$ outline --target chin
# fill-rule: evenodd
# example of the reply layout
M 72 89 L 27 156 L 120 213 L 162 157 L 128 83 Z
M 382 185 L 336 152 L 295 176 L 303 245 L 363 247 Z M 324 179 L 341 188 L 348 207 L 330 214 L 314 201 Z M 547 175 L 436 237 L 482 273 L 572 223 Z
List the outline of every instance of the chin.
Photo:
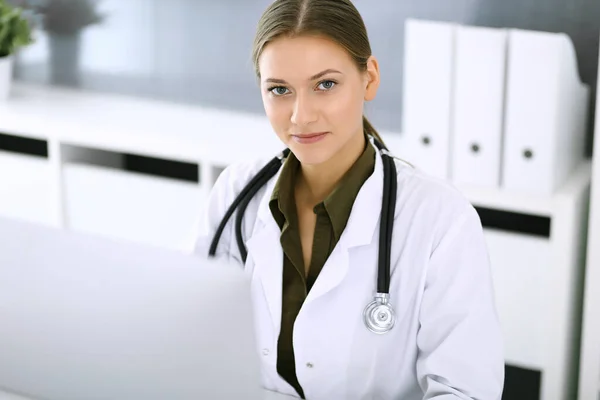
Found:
M 293 144 L 290 145 L 290 149 L 294 154 L 297 159 L 304 165 L 317 165 L 325 163 L 333 157 L 334 153 L 333 149 L 308 146 Z

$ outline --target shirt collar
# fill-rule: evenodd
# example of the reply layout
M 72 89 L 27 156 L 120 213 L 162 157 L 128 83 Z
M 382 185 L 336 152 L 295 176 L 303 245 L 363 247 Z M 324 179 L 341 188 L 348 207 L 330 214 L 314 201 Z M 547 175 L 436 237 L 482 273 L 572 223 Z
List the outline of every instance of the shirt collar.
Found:
M 345 228 L 353 206 L 355 199 L 364 183 L 373 172 L 375 163 L 375 150 L 366 137 L 365 150 L 346 173 L 332 192 L 323 202 L 315 206 L 315 210 L 320 206 L 324 207 L 331 221 L 336 242 L 340 238 Z M 281 229 L 286 225 L 297 228 L 297 215 L 295 199 L 295 180 L 301 164 L 291 151 L 284 163 L 280 174 L 273 190 L 269 204 L 270 210 Z
M 367 137 L 364 151 L 357 160 L 342 178 L 339 183 L 329 196 L 325 199 L 323 203 L 332 223 L 336 242 L 340 237 L 345 228 L 354 204 L 354 202 L 363 184 L 373 172 L 375 163 L 375 150 L 370 144 Z

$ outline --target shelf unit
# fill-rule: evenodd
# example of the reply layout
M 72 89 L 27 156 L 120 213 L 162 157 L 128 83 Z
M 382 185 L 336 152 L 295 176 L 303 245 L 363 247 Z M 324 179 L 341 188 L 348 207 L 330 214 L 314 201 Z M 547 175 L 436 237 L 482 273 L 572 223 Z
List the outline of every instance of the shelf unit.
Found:
M 586 162 L 579 167 L 563 186 L 553 196 L 529 196 L 485 189 L 461 188 L 480 213 L 491 258 L 497 305 L 505 338 L 505 354 L 507 365 L 517 369 L 524 369 L 526 378 L 514 377 L 510 372 L 504 399 L 520 399 L 569 400 L 574 398 L 577 388 L 577 371 L 579 359 L 579 340 L 581 332 L 581 310 L 585 259 L 584 254 L 586 238 L 590 181 L 590 163 Z M 525 221 L 515 225 L 514 220 Z
M 24 218 L 35 222 L 186 251 L 192 251 L 197 219 L 205 199 L 220 171 L 231 162 L 261 155 L 270 156 L 278 151 L 281 145 L 277 138 L 269 134 L 270 125 L 264 118 L 250 114 L 207 109 L 126 97 L 31 85 L 16 84 L 10 101 L 0 105 L 0 149 L 0 192 L 0 215 Z M 127 160 L 134 157 L 144 163 L 156 164 L 160 167 L 143 171 L 127 168 Z M 159 174 L 155 173 L 167 163 L 169 169 L 186 169 L 186 177 Z M 12 147 L 45 149 L 44 154 L 33 155 L 6 151 Z
M 221 170 L 232 162 L 260 157 L 270 158 L 282 147 L 266 118 L 256 115 L 173 104 L 114 95 L 100 94 L 48 87 L 16 84 L 10 101 L 0 105 L 0 145 L 10 134 L 15 140 L 28 139 L 33 149 L 47 149 L 43 156 L 21 155 L 0 150 L 0 191 L 12 194 L 10 201 L 0 199 L 0 214 L 20 218 L 24 217 L 57 227 L 160 246 L 179 251 L 192 252 L 197 221 L 207 196 Z M 499 315 L 504 330 L 507 366 L 528 371 L 527 385 L 532 388 L 534 395 L 522 391 L 523 381 L 509 374 L 507 399 L 573 400 L 576 388 L 583 278 L 583 259 L 586 237 L 587 209 L 590 184 L 590 162 L 584 162 L 551 197 L 472 187 L 459 187 L 480 212 L 491 257 Z M 146 162 L 186 169 L 185 176 L 164 176 L 151 169 L 130 168 L 132 156 Z M 382 132 L 390 151 L 401 153 L 403 144 L 400 135 Z M 521 225 L 510 224 L 521 220 Z

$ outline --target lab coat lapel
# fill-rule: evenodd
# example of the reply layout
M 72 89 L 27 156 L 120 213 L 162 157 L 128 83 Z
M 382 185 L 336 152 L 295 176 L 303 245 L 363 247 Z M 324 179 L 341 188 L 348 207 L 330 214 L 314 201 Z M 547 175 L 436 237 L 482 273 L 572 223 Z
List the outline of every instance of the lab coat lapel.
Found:
M 307 298 L 306 303 L 325 294 L 339 285 L 345 277 L 351 264 L 351 256 L 352 250 L 358 247 L 371 244 L 376 236 L 376 230 L 378 226 L 383 195 L 383 169 L 380 155 L 377 150 L 375 158 L 375 166 L 373 174 L 366 180 L 356 198 L 346 227 L 338 243 L 325 264 Z M 377 258 L 377 249 L 372 255 Z M 355 266 L 360 269 L 360 264 Z
M 260 202 L 258 210 L 256 226 L 251 238 L 247 242 L 248 253 L 251 257 L 254 263 L 254 270 L 261 283 L 268 306 L 274 329 L 277 333 L 279 329 L 281 318 L 283 277 L 283 251 L 280 244 L 280 230 L 269 209 L 269 202 L 278 174 L 267 183 L 265 192 Z
M 319 275 L 306 300 L 307 303 L 324 295 L 339 285 L 345 277 L 351 264 L 351 253 L 354 248 L 371 244 L 376 236 L 376 228 L 378 228 L 383 194 L 383 169 L 380 154 L 376 151 L 374 172 L 363 185 L 355 201 L 346 227 L 340 239 Z M 267 184 L 258 209 L 257 224 L 253 234 L 247 243 L 248 250 L 254 262 L 255 272 L 261 281 L 275 331 L 278 332 L 281 320 L 282 304 L 283 264 L 283 252 L 280 242 L 280 236 L 281 232 L 269 209 L 269 201 L 279 173 Z M 372 255 L 376 263 L 377 251 L 377 245 Z

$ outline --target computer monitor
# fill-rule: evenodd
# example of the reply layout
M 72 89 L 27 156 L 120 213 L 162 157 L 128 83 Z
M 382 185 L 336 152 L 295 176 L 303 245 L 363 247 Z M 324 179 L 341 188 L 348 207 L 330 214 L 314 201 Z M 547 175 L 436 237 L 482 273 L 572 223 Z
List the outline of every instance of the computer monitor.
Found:
M 258 354 L 256 350 L 249 282 L 241 268 L 167 250 L 4 219 L 0 219 L 0 389 L 32 399 L 56 400 L 245 399 L 265 399 L 265 393 L 260 387 Z

